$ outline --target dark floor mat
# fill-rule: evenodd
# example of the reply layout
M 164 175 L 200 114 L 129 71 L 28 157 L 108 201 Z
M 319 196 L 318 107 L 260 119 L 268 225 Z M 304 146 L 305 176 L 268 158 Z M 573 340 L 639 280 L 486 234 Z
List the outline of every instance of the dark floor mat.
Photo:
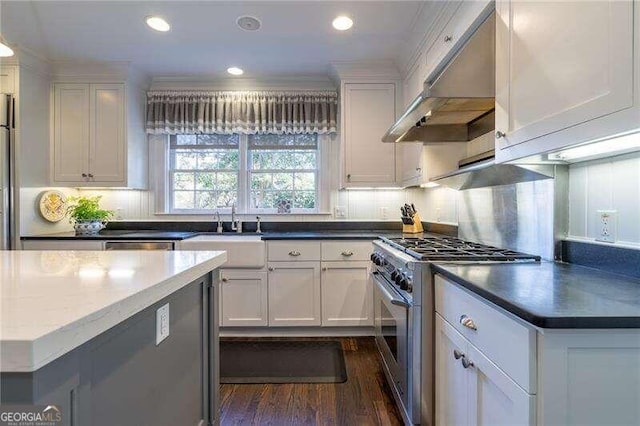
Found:
M 347 381 L 347 376 L 344 357 L 340 341 L 307 341 L 277 340 L 253 341 L 229 340 L 220 342 L 220 383 L 246 384 L 269 383 L 341 383 Z

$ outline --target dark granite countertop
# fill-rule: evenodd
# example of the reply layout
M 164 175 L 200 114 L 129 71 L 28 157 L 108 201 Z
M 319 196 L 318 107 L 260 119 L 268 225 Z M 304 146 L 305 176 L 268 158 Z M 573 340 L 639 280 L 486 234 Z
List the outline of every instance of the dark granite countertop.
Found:
M 73 232 L 60 233 L 29 236 L 22 236 L 21 240 L 147 240 L 145 241 L 156 240 L 160 241 L 167 240 L 183 240 L 198 235 L 196 232 L 183 232 L 167 231 L 145 230 L 132 231 L 130 230 L 103 230 L 97 235 L 77 235 Z
M 462 286 L 534 325 L 543 328 L 640 328 L 640 279 L 610 273 L 586 267 L 556 262 L 507 264 L 502 263 L 486 264 L 464 264 L 442 263 L 432 265 L 435 271 L 458 283 Z
M 77 235 L 73 232 L 59 233 L 20 237 L 23 240 L 184 240 L 199 235 L 221 235 L 211 232 L 189 232 L 146 230 L 103 230 L 96 236 L 84 235 Z M 402 232 L 389 230 L 369 231 L 336 231 L 324 230 L 322 231 L 288 232 L 267 232 L 260 234 L 263 240 L 374 240 L 381 236 L 393 238 L 403 236 Z M 226 232 L 222 235 L 239 235 L 256 236 L 255 232 L 249 232 L 238 234 L 234 232 Z M 424 234 L 404 234 L 405 237 L 420 237 L 433 234 L 422 233 Z

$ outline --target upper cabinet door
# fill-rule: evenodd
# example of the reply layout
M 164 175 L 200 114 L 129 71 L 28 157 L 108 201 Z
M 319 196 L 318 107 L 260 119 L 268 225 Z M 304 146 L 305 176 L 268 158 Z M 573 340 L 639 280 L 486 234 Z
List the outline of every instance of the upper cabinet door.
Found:
M 344 182 L 345 186 L 383 186 L 396 185 L 396 149 L 395 144 L 384 143 L 380 140 L 390 126 L 394 123 L 396 115 L 396 85 L 392 83 L 344 83 L 343 103 L 344 107 L 342 116 L 343 122 L 343 139 L 345 154 L 345 171 Z
M 88 155 L 89 138 L 90 88 L 89 84 L 56 84 L 54 91 L 54 137 L 53 156 L 54 180 L 58 182 L 84 182 L 89 172 Z
M 633 2 L 621 0 L 585 2 L 539 1 L 503 1 L 496 2 L 497 18 L 496 44 L 496 147 L 498 151 L 631 107 L 633 102 Z M 536 152 L 537 141 L 528 149 L 520 151 L 535 154 L 543 151 Z M 498 160 L 508 160 L 509 154 L 496 152 Z M 555 147 L 548 144 L 541 144 L 546 151 Z
M 91 133 L 89 151 L 90 172 L 93 176 L 91 180 L 97 182 L 125 182 L 125 137 L 124 84 L 92 84 L 90 98 L 91 106 L 90 129 Z

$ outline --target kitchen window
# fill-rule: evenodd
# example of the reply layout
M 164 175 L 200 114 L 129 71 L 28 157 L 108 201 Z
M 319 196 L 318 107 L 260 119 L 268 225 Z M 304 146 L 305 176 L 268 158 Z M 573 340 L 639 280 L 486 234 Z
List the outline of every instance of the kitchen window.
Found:
M 317 134 L 283 135 L 256 135 L 180 134 L 169 137 L 166 207 L 169 213 L 207 213 L 215 211 L 228 212 L 233 203 L 237 206 L 239 212 L 252 213 L 314 213 L 318 211 L 318 187 L 320 154 Z

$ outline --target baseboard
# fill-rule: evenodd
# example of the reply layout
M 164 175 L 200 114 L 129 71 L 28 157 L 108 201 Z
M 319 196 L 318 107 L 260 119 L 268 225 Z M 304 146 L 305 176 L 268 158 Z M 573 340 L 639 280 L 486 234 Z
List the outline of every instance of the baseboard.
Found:
M 364 327 L 263 327 L 259 328 L 255 327 L 220 327 L 219 333 L 220 337 L 336 337 L 359 336 L 374 336 L 374 331 L 373 327 L 368 326 Z

